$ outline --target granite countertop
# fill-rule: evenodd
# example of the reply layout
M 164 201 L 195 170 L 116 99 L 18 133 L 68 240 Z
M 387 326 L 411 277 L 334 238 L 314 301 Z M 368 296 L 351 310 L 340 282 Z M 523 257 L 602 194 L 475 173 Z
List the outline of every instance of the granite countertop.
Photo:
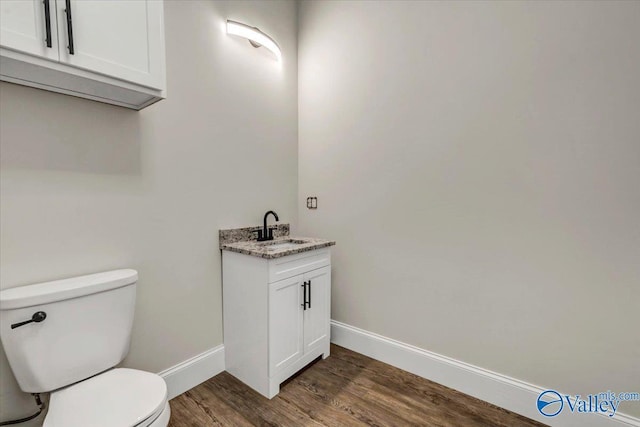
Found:
M 331 246 L 335 245 L 337 242 L 324 239 L 301 237 L 293 237 L 289 236 L 289 224 L 279 224 L 273 228 L 274 240 L 257 242 L 255 232 L 263 227 L 249 227 L 236 229 L 222 230 L 219 231 L 220 249 L 258 257 L 266 259 L 273 259 Z

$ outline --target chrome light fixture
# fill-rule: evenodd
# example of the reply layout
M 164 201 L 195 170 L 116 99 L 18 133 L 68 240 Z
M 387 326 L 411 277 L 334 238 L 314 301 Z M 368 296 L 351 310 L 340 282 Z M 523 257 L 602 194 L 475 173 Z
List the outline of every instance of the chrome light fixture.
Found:
M 226 26 L 227 34 L 240 36 L 248 39 L 251 45 L 256 48 L 264 47 L 274 54 L 279 62 L 282 60 L 282 54 L 280 49 L 276 42 L 270 37 L 255 27 L 252 27 L 245 24 L 230 20 L 227 20 Z

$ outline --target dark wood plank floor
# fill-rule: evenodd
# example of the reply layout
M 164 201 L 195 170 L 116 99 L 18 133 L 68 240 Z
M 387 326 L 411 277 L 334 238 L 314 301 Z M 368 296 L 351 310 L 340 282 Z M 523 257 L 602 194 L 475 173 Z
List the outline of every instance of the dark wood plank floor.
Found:
M 270 401 L 225 372 L 192 389 L 170 401 L 172 415 L 169 427 L 248 426 L 492 426 L 543 426 L 534 421 L 391 366 L 338 346 L 332 345 L 330 358 L 316 362 L 281 386 L 281 392 Z

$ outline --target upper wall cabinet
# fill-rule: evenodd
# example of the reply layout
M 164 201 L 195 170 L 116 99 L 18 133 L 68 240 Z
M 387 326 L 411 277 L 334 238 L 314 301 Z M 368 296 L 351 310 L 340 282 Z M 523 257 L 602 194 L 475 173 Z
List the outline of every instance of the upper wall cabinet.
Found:
M 55 11 L 51 9 L 50 2 L 15 0 L 1 0 L 0 5 L 0 45 L 18 51 L 45 58 L 55 61 L 59 61 L 57 30 L 57 19 L 51 16 Z
M 116 1 L 107 0 L 0 0 L 0 79 L 6 81 L 86 98 L 139 110 L 165 97 L 166 82 L 163 13 L 163 2 L 159 0 Z

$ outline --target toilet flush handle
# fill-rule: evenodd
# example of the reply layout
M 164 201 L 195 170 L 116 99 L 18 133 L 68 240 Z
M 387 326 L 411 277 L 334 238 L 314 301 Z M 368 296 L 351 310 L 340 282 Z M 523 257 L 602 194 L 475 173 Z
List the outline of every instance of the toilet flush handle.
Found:
M 47 315 L 46 313 L 42 311 L 37 311 L 39 312 L 34 313 L 31 319 L 29 320 L 17 323 L 11 325 L 11 329 L 14 329 L 25 325 L 33 322 L 38 323 L 42 322 L 46 319 Z

